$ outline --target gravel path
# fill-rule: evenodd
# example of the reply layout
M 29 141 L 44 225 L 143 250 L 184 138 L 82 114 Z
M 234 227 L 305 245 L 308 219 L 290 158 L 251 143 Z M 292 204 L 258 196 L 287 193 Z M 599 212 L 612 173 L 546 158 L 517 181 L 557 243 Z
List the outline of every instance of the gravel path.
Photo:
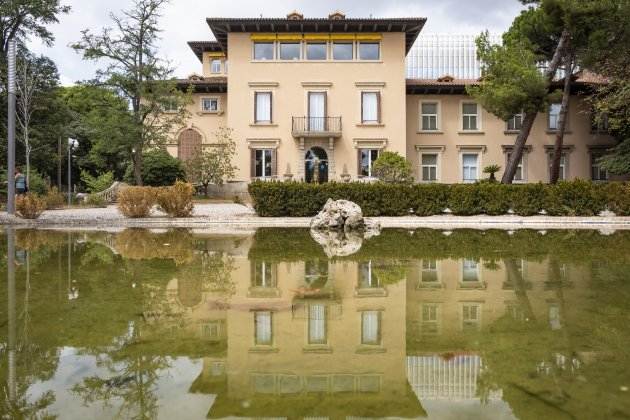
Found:
M 252 208 L 243 205 L 231 203 L 200 203 L 195 205 L 193 217 L 187 218 L 170 218 L 155 209 L 150 218 L 138 219 L 129 219 L 122 216 L 116 207 L 56 210 L 45 211 L 38 220 L 27 220 L 9 217 L 5 212 L 0 212 L 0 225 L 13 225 L 17 227 L 86 228 L 93 228 L 97 229 L 137 227 L 154 228 L 175 228 L 175 227 L 219 230 L 224 229 L 253 229 L 261 227 L 309 227 L 310 218 L 304 217 L 289 218 L 285 217 L 257 217 Z M 406 216 L 402 217 L 373 217 L 385 228 L 405 228 L 409 229 L 428 228 L 448 230 L 460 228 L 481 229 L 500 229 L 513 230 L 526 228 L 542 230 L 549 229 L 596 229 L 604 233 L 611 233 L 617 230 L 630 230 L 630 217 L 616 217 L 608 215 L 593 217 L 558 217 L 542 216 L 522 217 L 514 215 L 494 216 L 467 216 L 438 215 L 427 217 Z

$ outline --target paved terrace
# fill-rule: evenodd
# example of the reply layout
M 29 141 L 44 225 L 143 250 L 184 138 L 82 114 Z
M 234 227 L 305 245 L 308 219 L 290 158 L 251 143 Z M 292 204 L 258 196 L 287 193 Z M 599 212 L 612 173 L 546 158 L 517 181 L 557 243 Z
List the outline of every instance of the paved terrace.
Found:
M 68 228 L 98 228 L 102 229 L 135 227 L 150 228 L 188 228 L 205 229 L 221 231 L 226 230 L 253 229 L 261 227 L 309 227 L 310 218 L 300 217 L 258 217 L 250 207 L 244 205 L 228 203 L 195 204 L 194 216 L 190 218 L 170 218 L 155 210 L 150 218 L 134 219 L 126 218 L 120 214 L 116 207 L 54 210 L 45 211 L 38 220 L 27 220 L 9 216 L 4 212 L 0 212 L 0 225 L 17 227 Z M 616 230 L 630 230 L 630 217 L 599 216 L 595 217 L 560 217 L 542 216 L 522 217 L 513 215 L 497 216 L 466 216 L 438 215 L 427 217 L 377 217 L 372 219 L 380 221 L 383 228 L 431 228 L 447 230 L 461 228 L 486 229 L 505 229 L 509 230 L 524 229 L 598 229 L 604 233 Z

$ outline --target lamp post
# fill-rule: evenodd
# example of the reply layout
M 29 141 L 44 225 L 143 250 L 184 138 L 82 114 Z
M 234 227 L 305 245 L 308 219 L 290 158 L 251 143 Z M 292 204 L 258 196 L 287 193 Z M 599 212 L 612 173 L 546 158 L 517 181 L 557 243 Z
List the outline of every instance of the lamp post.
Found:
M 68 193 L 68 205 L 69 207 L 72 203 L 71 202 L 72 198 L 71 177 L 71 156 L 72 150 L 77 144 L 78 146 L 78 140 L 72 138 L 68 138 Z

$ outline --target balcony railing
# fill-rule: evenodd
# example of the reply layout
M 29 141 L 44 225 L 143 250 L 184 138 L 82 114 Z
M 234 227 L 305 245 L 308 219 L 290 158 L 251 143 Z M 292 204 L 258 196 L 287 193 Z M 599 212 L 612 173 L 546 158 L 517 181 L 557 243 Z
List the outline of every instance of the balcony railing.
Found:
M 292 117 L 292 132 L 295 137 L 338 137 L 341 135 L 342 127 L 342 122 L 341 117 Z

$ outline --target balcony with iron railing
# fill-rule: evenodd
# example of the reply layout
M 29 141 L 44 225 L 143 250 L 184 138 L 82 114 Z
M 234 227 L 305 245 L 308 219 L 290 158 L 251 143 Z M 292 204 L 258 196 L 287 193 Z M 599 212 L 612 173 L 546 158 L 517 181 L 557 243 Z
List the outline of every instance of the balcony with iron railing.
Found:
M 341 136 L 342 130 L 342 122 L 341 117 L 292 117 L 292 133 L 294 137 L 304 138 L 305 137 L 332 137 L 336 138 Z

